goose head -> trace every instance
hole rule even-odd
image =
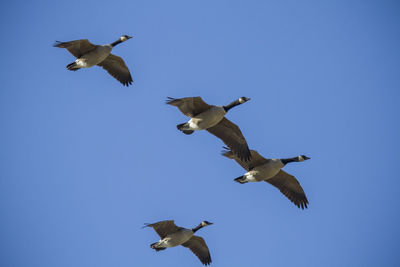
[[[122,35],[120,38],[121,42],[128,41],[126,40],[133,38],[130,36],[126,35]]]
[[[213,224],[207,221],[202,221],[199,225],[194,228],[192,228],[193,233],[194,233],[200,229],[207,226]]]
[[[245,97],[241,97],[231,103],[227,105],[223,106],[224,110],[227,112],[232,108],[236,106],[240,105],[250,100],[250,98]]]
[[[202,227],[208,226],[213,224],[213,223],[206,221],[202,221],[201,224]]]
[[[238,100],[240,104],[242,104],[250,100],[250,98],[244,97],[240,97]]]
[[[300,161],[304,161],[310,159],[310,158],[304,155],[300,155],[299,157],[298,155],[298,160]]]

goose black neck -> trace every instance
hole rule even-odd
[[[203,227],[200,223],[199,225],[194,228],[192,228],[193,233],[194,233]]]
[[[123,42],[119,39],[119,40],[116,41],[110,44],[112,45],[110,46],[114,47],[119,44]]]
[[[294,162],[298,162],[299,161],[298,157],[295,157],[291,158],[281,159],[281,162],[285,165],[288,163]]]
[[[225,111],[226,112],[227,112],[232,108],[236,106],[242,104],[238,101],[240,100],[236,100],[227,105],[223,106],[223,107]]]

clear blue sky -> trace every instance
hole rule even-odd
[[[199,231],[210,247],[214,266],[399,266],[398,241],[400,237],[399,167],[400,4],[396,1],[186,1],[72,1],[5,1],[0,4],[1,49],[0,130],[0,265],[5,267],[138,266],[201,266],[200,261],[187,249],[179,247],[157,253],[148,247],[159,238],[152,229],[141,229],[142,224],[173,218],[179,226],[192,227],[205,219],[215,224]],[[188,120],[176,109],[164,104],[165,97],[198,96],[211,104],[223,105],[241,96],[252,97],[251,101],[230,111],[228,118],[240,126],[251,147],[267,157],[289,157],[304,154],[312,158],[308,162],[288,165],[285,169],[299,179],[310,201],[309,210],[299,210],[274,188],[265,183],[239,184],[232,181],[245,171],[234,162],[221,156],[222,141],[204,131],[185,137],[174,125]],[[126,89],[99,67],[73,72],[64,68],[75,59],[67,51],[51,47],[55,40],[65,41],[86,38],[97,44],[110,43],[124,34],[133,35],[132,39],[115,48],[113,53],[124,58],[136,82]]]

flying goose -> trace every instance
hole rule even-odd
[[[241,160],[246,161],[250,160],[251,155],[246,141],[239,127],[224,117],[227,112],[232,108],[250,100],[250,98],[242,97],[225,106],[219,106],[209,105],[203,101],[201,97],[189,97],[177,99],[169,97],[168,98],[166,103],[178,107],[183,114],[191,118],[188,122],[177,125],[177,128],[185,134],[191,134],[196,130],[201,130],[205,129],[209,132],[222,140]]]
[[[167,220],[145,225],[144,227],[152,227],[157,233],[161,239],[149,246],[157,251],[163,250],[167,248],[176,246],[181,245],[190,249],[200,260],[204,265],[209,265],[211,262],[211,257],[207,246],[203,238],[198,236],[194,235],[195,232],[204,227],[213,224],[207,221],[202,221],[199,225],[192,229],[188,229],[181,227],[176,226],[173,220]]]
[[[83,68],[88,68],[97,65],[103,68],[111,75],[123,84],[123,85],[128,86],[133,82],[128,68],[125,64],[122,58],[111,54],[111,50],[117,45],[133,37],[123,35],[116,41],[112,43],[104,45],[95,45],[89,42],[88,39],[82,39],[73,41],[65,42],[56,41],[54,45],[55,47],[66,48],[71,54],[77,58],[73,63],[67,65],[67,69],[73,71]]]
[[[255,150],[251,150],[251,161],[245,162],[236,157],[228,148],[224,147],[226,150],[222,152],[223,156],[233,159],[247,171],[244,175],[233,180],[240,183],[265,181],[271,184],[277,188],[292,202],[298,207],[302,209],[307,208],[308,201],[304,191],[296,178],[281,169],[288,163],[305,161],[311,158],[303,155],[297,157],[282,159],[267,159],[263,157]]]

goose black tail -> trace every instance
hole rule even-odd
[[[177,129],[183,132],[184,134],[189,135],[193,133],[195,131],[191,130],[189,130],[185,129],[189,126],[188,125],[187,123],[181,123],[183,124],[178,124],[177,127]]]
[[[235,181],[242,184],[246,183],[245,178],[244,176],[240,176],[234,179],[234,181]]]
[[[78,68],[76,62],[75,62],[68,64],[66,67],[67,69],[72,71],[76,71],[80,68]]]
[[[166,248],[161,247],[157,247],[158,242],[156,242],[150,245],[151,248],[157,250],[155,251],[165,250]]]

